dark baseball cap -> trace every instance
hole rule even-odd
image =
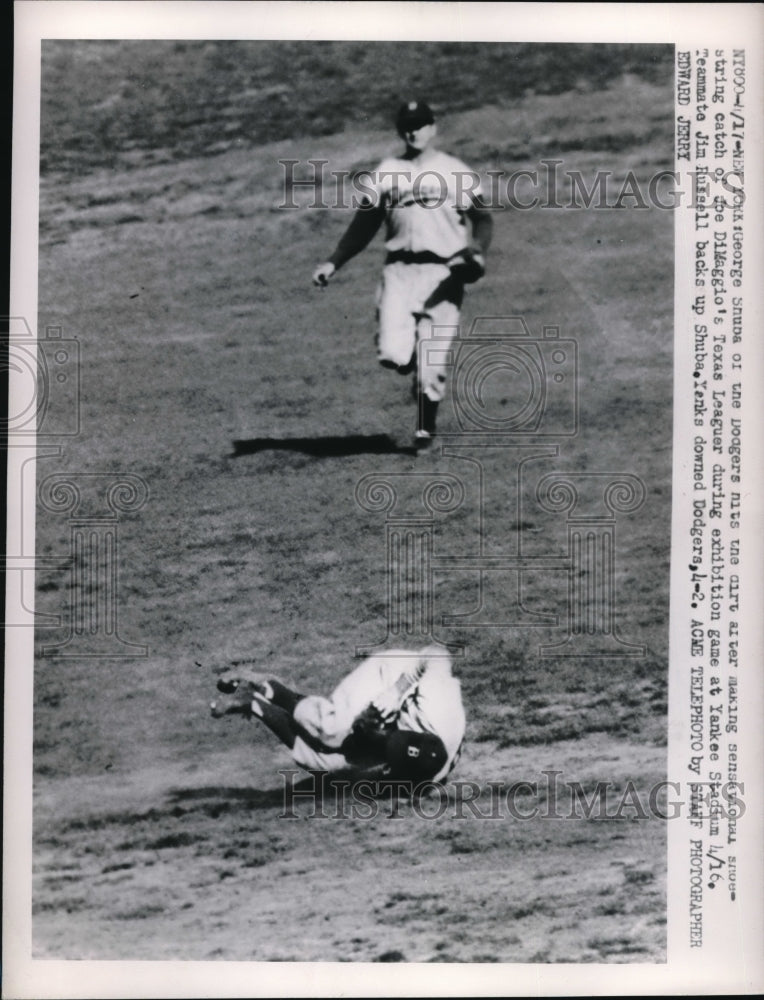
[[[409,101],[400,106],[396,119],[396,126],[399,133],[415,130],[424,126],[434,124],[435,118],[432,110],[426,103],[417,101]]]
[[[397,730],[388,737],[386,745],[386,759],[392,777],[421,781],[431,779],[442,769],[449,757],[441,739],[431,734]]]

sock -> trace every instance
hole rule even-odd
[[[432,435],[436,434],[436,420],[439,403],[428,398],[424,392],[420,392],[419,399],[418,429],[426,431]]]
[[[269,699],[273,705],[286,710],[291,716],[297,703],[305,696],[288,688],[279,681],[272,679],[268,681],[272,692]]]
[[[290,749],[293,748],[298,733],[290,712],[272,703],[260,696],[254,696],[252,710],[266,725],[282,743]]]

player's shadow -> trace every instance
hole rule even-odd
[[[347,457],[361,455],[408,454],[413,452],[412,448],[398,445],[388,434],[371,435],[324,436],[310,437],[278,438],[267,437],[233,440],[233,457],[237,457],[267,451],[286,451],[297,452],[317,458]]]
[[[283,789],[276,788],[266,789],[260,789],[248,787],[235,787],[222,785],[175,789],[170,792],[168,797],[171,804],[188,806],[193,803],[198,803],[202,806],[211,805],[215,802],[221,800],[230,805],[238,802],[248,808],[271,808],[283,803],[284,795]]]
[[[284,787],[263,788],[217,785],[209,785],[187,788],[176,788],[169,791],[167,800],[171,806],[180,807],[185,811],[192,811],[196,809],[217,815],[223,812],[236,811],[238,806],[248,809],[271,809],[277,806],[283,806],[287,799]],[[299,796],[312,795],[316,802],[326,799],[331,799],[342,793],[349,783],[349,775],[344,773],[334,774],[317,772],[302,777],[291,786],[290,794]]]

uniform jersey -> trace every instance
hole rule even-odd
[[[385,158],[371,176],[373,192],[385,211],[386,233],[386,247],[389,252],[431,253],[446,260],[469,244],[469,228],[465,215],[480,192],[480,176],[457,158],[438,150],[429,150],[415,161],[396,157]]]
[[[364,661],[341,682],[329,698],[310,696],[299,702],[294,711],[294,718],[310,735],[325,746],[326,752],[317,751],[298,736],[293,749],[294,760],[309,769],[341,770],[349,765],[338,749],[351,731],[354,720],[373,700],[393,686],[403,673],[412,673],[420,664],[425,666],[424,674],[402,704],[397,723],[399,729],[414,732],[428,733],[441,738],[448,755],[446,763],[433,780],[438,780],[450,772],[457,757],[464,735],[466,723],[459,681],[452,676],[450,659],[441,647],[427,647],[419,652],[395,651],[371,657]]]

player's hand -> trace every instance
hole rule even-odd
[[[400,710],[402,700],[401,693],[397,686],[393,685],[374,699],[371,706],[377,711],[384,722],[388,724],[393,720]]]
[[[325,287],[334,273],[336,269],[334,264],[328,261],[319,265],[315,270],[312,277],[313,284],[319,287]]]
[[[448,265],[453,276],[463,285],[472,284],[476,282],[485,275],[485,259],[481,249],[466,249],[457,253],[449,260]]]

